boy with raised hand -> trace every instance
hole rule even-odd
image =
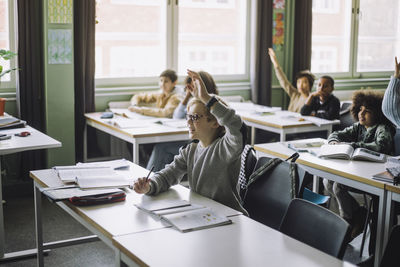
[[[180,96],[176,93],[175,88],[177,81],[177,73],[173,70],[167,69],[160,74],[159,85],[162,92],[152,93],[145,93],[134,95],[131,99],[131,105],[129,108],[130,111],[138,113],[144,115],[158,117],[172,117],[173,113],[175,109],[178,105],[180,101]],[[142,107],[143,104],[155,104],[155,107]]]
[[[318,80],[317,90],[310,94],[306,102],[300,111],[301,115],[310,115],[329,120],[339,119],[340,113],[340,103],[339,99],[335,97],[332,93],[334,89],[334,81],[332,77],[328,76],[323,76]]]
[[[194,85],[189,85],[188,88],[194,97],[188,104],[186,117],[189,129],[189,136],[193,141],[188,145],[180,149],[179,154],[175,157],[173,162],[157,173],[150,179],[140,178],[135,182],[134,187],[135,192],[143,194],[154,195],[167,190],[171,186],[179,183],[186,173],[190,188],[197,193],[215,200],[247,215],[246,210],[241,206],[238,188],[238,176],[240,168],[240,158],[244,145],[244,139],[245,127],[240,118],[236,115],[234,110],[227,107],[220,98],[207,92],[205,85],[198,73],[188,70],[188,74],[194,81]]]

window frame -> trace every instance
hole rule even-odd
[[[9,30],[8,34],[9,40],[9,50],[15,52],[17,51],[17,37],[15,29],[16,29],[17,21],[17,15],[15,7],[14,1],[10,0],[6,0],[8,7],[8,20],[9,26],[8,30]],[[7,81],[2,80],[0,84],[0,90],[4,93],[5,89],[16,89],[16,83],[17,71],[12,71],[8,74],[10,75],[10,79],[11,80]],[[10,63],[10,68],[16,68],[18,55],[17,55],[9,61]]]
[[[166,21],[164,30],[166,35],[166,46],[167,64],[166,68],[170,68],[176,70],[178,69],[178,36],[179,0],[174,1],[168,0],[166,6]],[[245,74],[223,75],[213,75],[213,77],[218,84],[222,82],[226,85],[229,84],[233,85],[246,83],[247,84],[246,88],[250,86],[250,73],[251,51],[251,27],[253,18],[251,10],[254,0],[246,0],[246,12],[245,41],[246,48],[245,52],[246,56],[245,61]],[[157,76],[145,77],[137,77],[131,78],[127,77],[115,78],[95,78],[96,89],[108,88],[109,90],[113,88],[128,87],[136,88],[142,86],[157,89],[158,87],[158,74]],[[178,81],[183,81],[184,76],[179,76]]]
[[[350,36],[349,59],[349,72],[313,72],[318,76],[323,75],[329,75],[337,79],[355,80],[360,79],[370,80],[375,80],[374,78],[378,78],[376,80],[381,80],[381,78],[385,78],[385,82],[393,73],[393,71],[381,71],[361,72],[357,71],[358,42],[359,22],[360,16],[360,0],[352,0],[351,14],[350,25]]]

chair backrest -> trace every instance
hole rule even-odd
[[[275,229],[279,229],[279,226],[289,204],[292,198],[291,192],[292,184],[289,169],[290,171],[289,162],[283,161],[271,170],[264,173],[248,188],[246,196],[243,203],[244,207],[248,212],[250,217],[251,218]],[[256,170],[271,160],[269,157],[260,157],[258,160],[254,170]]]
[[[400,261],[399,249],[400,247],[400,225],[395,225],[392,229],[390,236],[383,255],[379,266],[381,267],[385,267],[398,266]]]
[[[350,234],[350,225],[343,219],[334,213],[327,209],[305,200],[301,199],[293,199],[288,207],[288,208],[280,226],[280,231],[285,234],[337,258],[342,259],[344,255],[345,250]]]
[[[400,154],[400,128],[396,128],[396,133],[393,139],[394,139],[394,154],[395,156],[399,156]]]
[[[246,145],[243,150],[242,154],[241,155],[241,166],[239,176],[239,183],[240,195],[242,199],[243,199],[245,192],[248,179],[253,172],[256,164],[257,160],[256,154],[254,148],[250,145]]]
[[[347,127],[352,125],[355,121],[351,114],[350,110],[352,103],[351,101],[345,101],[341,103],[340,114],[340,123],[339,125],[334,127],[335,129],[333,130],[342,130]]]

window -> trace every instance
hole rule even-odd
[[[14,37],[14,33],[13,26],[14,26],[12,13],[13,7],[13,1],[5,0],[0,0],[0,49],[10,50],[14,52],[16,51]],[[15,88],[15,72],[11,72],[10,74],[6,74],[5,76],[1,77],[1,81],[0,88]],[[4,69],[5,70],[12,68],[16,65],[16,58],[11,59],[13,60],[8,60],[4,61],[0,58],[0,62]]]
[[[111,85],[143,83],[153,83],[160,73],[167,68],[175,69],[180,76],[185,76],[188,68],[209,71],[217,80],[218,75],[226,80],[240,80],[249,79],[249,15],[250,1],[236,0],[181,0],[177,1],[155,0],[97,0],[96,15],[99,22],[96,26],[96,85]]]
[[[398,15],[400,11],[400,2],[396,0],[386,0],[378,2],[371,0],[355,0],[351,1],[343,0],[324,0],[322,1],[313,1],[312,57],[311,70],[316,73],[330,73],[337,77],[347,77],[351,78],[368,77],[387,77],[389,72],[392,73],[394,69],[394,56],[400,54],[400,19]]]

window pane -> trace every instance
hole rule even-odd
[[[371,0],[364,0],[360,2],[359,34],[358,39],[357,72],[392,71],[394,68],[394,56],[400,54],[400,19],[399,17],[400,5],[398,0],[382,0],[378,2]]]
[[[8,50],[10,49],[9,34],[9,26],[8,5],[8,0],[0,0],[0,49],[4,49]],[[10,67],[10,62],[8,59],[7,61],[0,59],[0,63],[3,67],[3,71],[9,69]],[[10,81],[10,74],[8,74],[0,78],[3,82]]]
[[[349,65],[351,19],[351,1],[347,0],[319,0],[317,1],[313,1],[313,6],[312,13],[313,17],[312,28],[312,48],[311,71],[317,73],[349,72]]]
[[[239,0],[179,0],[179,7],[178,54],[178,72],[181,76],[186,74],[186,69],[190,68],[207,71],[214,75],[217,74],[246,74],[246,17],[247,1]]]
[[[96,26],[96,78],[135,77],[139,77],[158,76],[166,67],[166,1],[160,0],[97,0],[96,14],[98,22]]]

